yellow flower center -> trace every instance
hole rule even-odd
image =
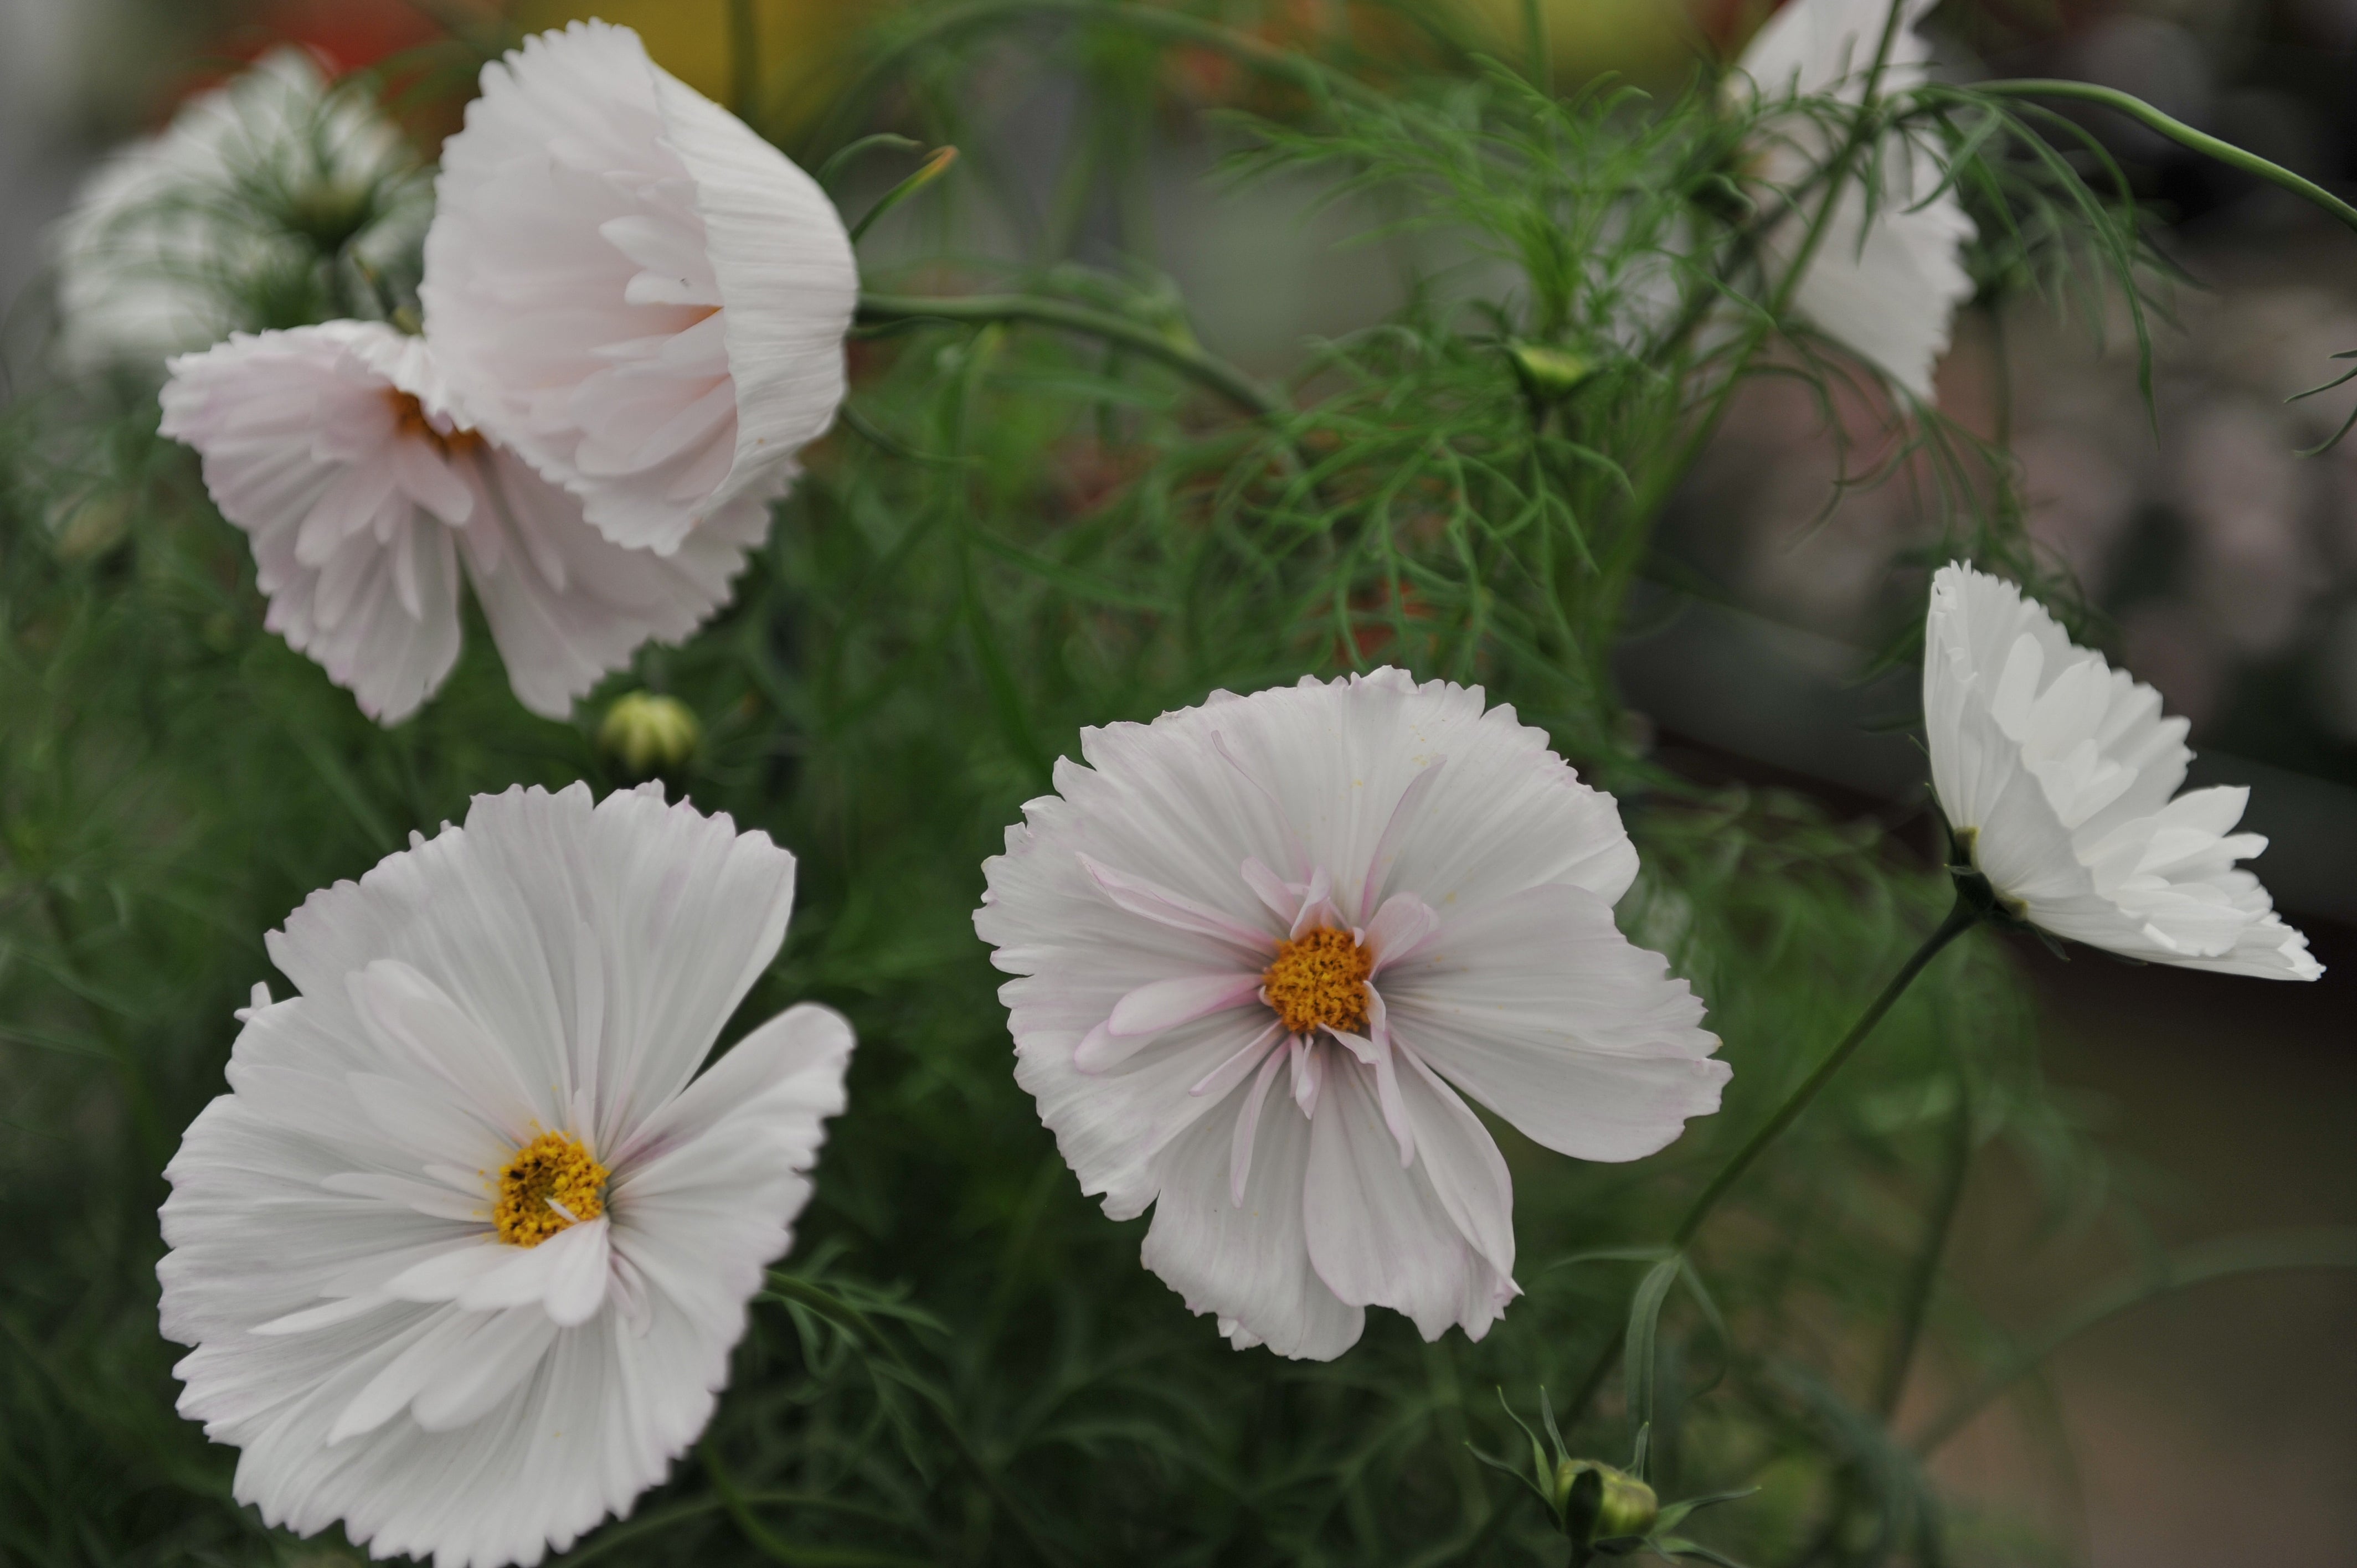
[[[529,1249],[577,1222],[597,1219],[604,1213],[604,1188],[609,1174],[580,1142],[563,1133],[547,1132],[522,1146],[500,1174],[494,1219],[501,1240]]]
[[[397,430],[402,436],[426,441],[447,456],[468,451],[482,444],[483,437],[472,428],[459,428],[445,433],[435,428],[416,397],[400,390],[387,387],[385,394],[393,409]]]
[[[1263,993],[1289,1034],[1308,1035],[1320,1026],[1362,1035],[1368,1026],[1366,985],[1372,960],[1348,931],[1320,928],[1278,945],[1277,956],[1263,973]]]

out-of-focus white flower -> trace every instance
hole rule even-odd
[[[376,1556],[432,1555],[440,1568],[533,1563],[630,1504],[706,1424],[765,1265],[788,1251],[827,1117],[841,1111],[852,1032],[835,1013],[802,1004],[759,1026],[696,1077],[723,1025],[775,955],[789,919],[794,860],[763,835],[664,801],[657,786],[592,801],[578,783],[558,795],[520,789],[475,800],[466,822],[310,897],[267,942],[298,994],[275,1004],[259,985],[227,1070],[231,1090],[200,1112],[165,1174],[162,1331],[195,1349],[179,1363],[180,1412],[242,1452],[232,1489],[268,1520],[307,1535],[338,1520]]]
[[[1403,1311],[1429,1340],[1455,1322],[1478,1339],[1516,1293],[1511,1185],[1499,1149],[1459,1090],[1551,1149],[1591,1160],[1633,1160],[1672,1143],[1688,1117],[1715,1111],[1727,1072],[1689,987],[1620,932],[1612,910],[1639,868],[1612,799],[1585,785],[1509,707],[1484,710],[1481,692],[1392,671],[1209,700],[1201,706],[1082,735],[1087,766],[1059,762],[1055,794],[1032,801],[994,860],[975,926],[1005,971],[1017,1072],[1087,1191],[1118,1219],[1156,1206],[1143,1261],[1241,1348],[1262,1342],[1285,1356],[1331,1359],[1357,1340],[1369,1305]]]
[[[558,718],[604,674],[625,664],[645,640],[682,641],[726,597],[728,584],[767,523],[764,507],[749,499],[730,504],[670,557],[619,546],[584,521],[580,501],[541,478],[520,456],[462,423],[424,342],[378,323],[343,321],[247,337],[172,360],[161,429],[200,452],[207,486],[223,514],[251,535],[271,628],[318,662],[381,723],[398,723],[437,689],[458,656],[461,561],[521,701],[534,712]]]
[[[739,499],[771,500],[792,482],[796,450],[825,431],[846,389],[843,342],[857,296],[856,265],[838,213],[813,180],[738,120],[655,66],[630,29],[576,21],[486,67],[464,130],[446,143],[421,293],[427,333],[462,401],[547,475],[585,499],[588,519],[618,542],[668,553]]]
[[[290,320],[350,314],[340,294],[367,284],[350,266],[397,273],[420,242],[431,210],[432,188],[413,150],[364,91],[329,84],[310,55],[291,47],[273,51],[231,82],[187,102],[164,132],[114,154],[91,176],[50,238],[59,314],[59,353],[81,369],[113,361],[159,366],[168,355],[217,343],[233,329],[287,325]]]
[[[1931,149],[1913,137],[1895,134],[1857,156],[1791,304],[1795,312],[1874,365],[1913,397],[1927,403],[1933,398],[1932,371],[1949,345],[1953,312],[1974,290],[1959,255],[1975,229],[1951,189],[1940,191],[1943,170]],[[1767,106],[1804,95],[1859,104],[1869,90],[1883,98],[1925,82],[1932,51],[1916,28],[1937,0],[1792,0],[1760,30],[1738,62]],[[1755,173],[1775,190],[1793,193],[1797,209],[1771,228],[1763,247],[1772,278],[1794,264],[1824,195],[1807,177],[1838,149],[1838,132],[1821,118],[1795,111],[1768,117],[1753,151]],[[1888,27],[1897,28],[1878,78],[1873,69]]]
[[[1923,701],[1935,789],[1956,840],[2010,917],[2060,936],[2136,959],[2266,978],[2312,980],[2322,973],[2302,934],[2277,917],[2257,878],[2234,865],[2266,848],[2263,836],[2233,832],[2247,802],[2247,789],[2220,786],[2178,793],[2187,772],[2186,720],[2162,718],[2159,694],[2071,641],[2046,611],[2007,582],[1953,563],[1935,575],[1926,630]]]

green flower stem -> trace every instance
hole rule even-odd
[[[728,0],[727,14],[731,78],[732,109],[740,120],[757,127],[759,124],[761,72],[758,23],[754,0]]]
[[[2353,231],[2357,231],[2357,208],[2323,188],[2265,158],[2187,125],[2128,93],[2092,83],[2055,79],[2020,79],[1975,83],[1971,91],[1986,96],[2058,98],[2102,104],[2192,150],[2304,198]]]
[[[957,297],[931,297],[862,294],[856,320],[868,326],[932,321],[981,325],[1017,322],[1046,326],[1098,338],[1161,362],[1224,396],[1258,418],[1275,419],[1284,406],[1243,371],[1204,351],[1189,338],[1179,338],[1115,314],[1047,297],[1020,295],[980,295]]]
[[[1691,1205],[1669,1242],[1674,1251],[1686,1250],[1717,1206],[1774,1142],[1797,1121],[1905,991],[1940,952],[1984,917],[1987,905],[1970,897],[1960,885],[1957,899],[1940,927],[1929,935],[1852,1027],[1777,1110],[1719,1171]],[[1622,1348],[1625,1328],[1604,1348],[1571,1402],[1566,1421],[1577,1419],[1598,1391]]]
[[[1983,917],[1984,908],[1961,892],[1946,918],[1915,951],[1849,1031],[1767,1122],[1719,1172],[1693,1204],[1673,1237],[1672,1245],[1680,1251],[1689,1245],[1721,1199],[1808,1107],[1910,985],[1940,952]]]

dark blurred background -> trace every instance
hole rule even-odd
[[[2307,988],[2021,953],[2050,1001],[2050,1069],[2109,1130],[2115,1179],[2147,1227],[2086,1224],[2113,1194],[2089,1193],[2083,1215],[2047,1215],[2000,1165],[1976,1175],[1959,1253],[1981,1307],[2024,1326],[2153,1247],[2264,1225],[2357,1224],[2357,1037],[2343,994],[2357,969],[2357,439],[2314,457],[2357,397],[2286,398],[2339,374],[2357,342],[2357,240],[2290,199],[2096,111],[2082,115],[2162,226],[2161,243],[2185,273],[2154,325],[2151,403],[2139,393],[2137,338],[2120,301],[1970,308],[1939,381],[1943,412],[2018,454],[2033,538],[2085,596],[2094,635],[2192,722],[2201,781],[2252,784],[2251,824],[2275,841],[2257,868],[2333,972]],[[2357,1281],[2321,1273],[2212,1285],[2125,1317],[2064,1351],[2048,1383],[1983,1418],[1943,1458],[1947,1477],[2008,1526],[1964,1544],[1974,1563],[2086,1562],[2111,1568],[2357,1563]],[[1878,671],[1876,656],[1920,609],[1921,564],[1940,540],[1938,521],[1909,484],[1848,485],[1875,466],[1868,409],[1835,408],[1833,428],[1807,396],[1766,381],[1746,397],[1673,510],[1661,573],[1621,661],[1624,689],[1666,758],[1702,776],[1803,788],[1849,810],[1926,831],[1920,751],[1893,723],[1913,713],[1912,671]],[[549,0],[494,11],[451,0],[0,0],[0,360],[10,395],[38,379],[48,327],[45,230],[108,146],[160,126],[177,102],[283,40],[306,44],[334,71],[384,65],[412,81],[464,57],[436,41],[592,13]],[[1939,13],[1946,69],[1959,75],[2072,76],[2115,86],[2338,190],[2357,194],[2357,0],[1982,0]],[[1210,174],[1221,147],[1200,115],[1232,88],[1211,72],[1167,83],[1168,134],[1140,156],[1145,202],[1082,201],[1064,215],[1075,250],[1095,260],[1139,260],[1171,275],[1211,347],[1260,369],[1283,368],[1306,337],[1363,326],[1396,301],[1418,269],[1462,262],[1425,246],[1350,244],[1366,212],[1308,209],[1301,186],[1227,187]],[[1699,38],[1736,45],[1769,7],[1730,0],[1549,0],[1559,81],[1608,70],[1673,85]],[[826,108],[830,60],[885,0],[759,0],[762,128],[791,138]],[[640,27],[659,61],[724,102],[734,85],[726,0],[619,0],[596,13]],[[1085,109],[1078,94],[1029,80],[1005,102],[964,106],[1015,138],[1062,136]],[[1343,14],[1343,0],[1269,0],[1258,20],[1269,38],[1316,37]],[[1456,23],[1511,48],[1520,0],[1459,0]],[[425,149],[452,124],[452,96],[421,91],[404,120]],[[1019,253],[1028,242],[1013,230],[984,240]]]

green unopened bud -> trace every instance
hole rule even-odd
[[[1555,1482],[1555,1500],[1574,1538],[1586,1542],[1644,1536],[1652,1527],[1659,1514],[1658,1498],[1648,1484],[1615,1467],[1586,1459],[1566,1459],[1557,1468]]]
[[[1588,358],[1562,348],[1514,339],[1507,348],[1517,375],[1530,395],[1540,402],[1553,403],[1569,395],[1595,374],[1597,367]]]
[[[608,711],[598,731],[598,743],[633,774],[645,775],[681,766],[692,756],[700,737],[700,725],[693,711],[673,697],[636,691],[619,699]]]

